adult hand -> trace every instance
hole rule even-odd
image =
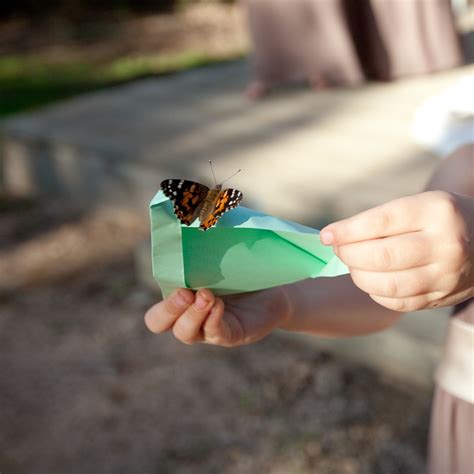
[[[290,312],[289,304],[285,291],[282,287],[278,287],[256,292],[229,296],[222,298],[216,297],[211,291],[204,289],[196,293],[187,289],[178,289],[168,297],[151,308],[145,315],[145,322],[150,331],[157,333],[161,333],[171,330],[176,338],[186,344],[201,342],[229,347],[251,343],[261,339],[267,335],[275,328],[284,323],[289,316]]]
[[[440,191],[432,191],[398,199],[359,214],[348,219],[331,224],[322,230],[320,236],[323,243],[334,247],[335,252],[349,268],[354,283],[378,303],[387,308],[398,311],[412,311],[432,307],[453,305],[474,295],[474,245],[473,240],[474,198]]]

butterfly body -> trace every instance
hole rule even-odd
[[[221,184],[216,186],[217,187],[209,189],[209,190],[200,210],[199,215],[199,219],[202,223],[211,216],[214,211],[216,202],[218,198],[222,188]]]
[[[207,230],[211,228],[225,212],[238,206],[243,196],[240,191],[233,189],[228,189],[222,190],[222,184],[217,184],[214,188],[210,188],[202,184],[192,181],[177,179],[168,179],[161,182],[161,187],[165,195],[171,199],[174,203],[174,211],[178,219],[184,224],[188,226],[199,217],[201,230]]]

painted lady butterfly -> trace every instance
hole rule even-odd
[[[196,182],[180,179],[168,179],[161,182],[161,187],[165,195],[171,199],[174,203],[174,211],[178,219],[184,224],[188,226],[198,218],[200,221],[200,229],[206,231],[212,227],[224,213],[238,206],[243,197],[242,193],[235,189],[226,189],[222,190],[222,184],[217,184],[212,189],[202,184]]]

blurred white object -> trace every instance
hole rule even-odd
[[[412,136],[417,143],[430,149],[435,153],[444,156],[463,144],[474,141],[474,75],[463,78],[439,95],[429,98],[417,109],[411,129]]]
[[[469,0],[451,0],[451,2],[452,8],[455,14],[461,14],[469,9]]]

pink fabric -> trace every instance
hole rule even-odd
[[[470,474],[474,472],[474,404],[459,399],[437,386],[432,409],[428,455],[428,474]]]
[[[254,45],[254,62],[258,79],[271,83],[308,79],[315,75],[323,75],[330,80],[348,83],[357,83],[363,79],[363,74],[351,36],[346,23],[342,0],[246,0],[250,30]]]
[[[250,31],[254,46],[255,79],[271,84],[297,80],[311,80],[319,77],[329,83],[350,85],[360,82],[366,77],[388,80],[403,76],[430,72],[452,67],[462,63],[462,56],[449,0],[245,0],[248,13]]]
[[[458,398],[437,385],[432,410],[428,453],[428,474],[474,474],[474,404]],[[470,299],[455,308],[455,317],[459,318],[465,322],[474,324],[474,300]]]

